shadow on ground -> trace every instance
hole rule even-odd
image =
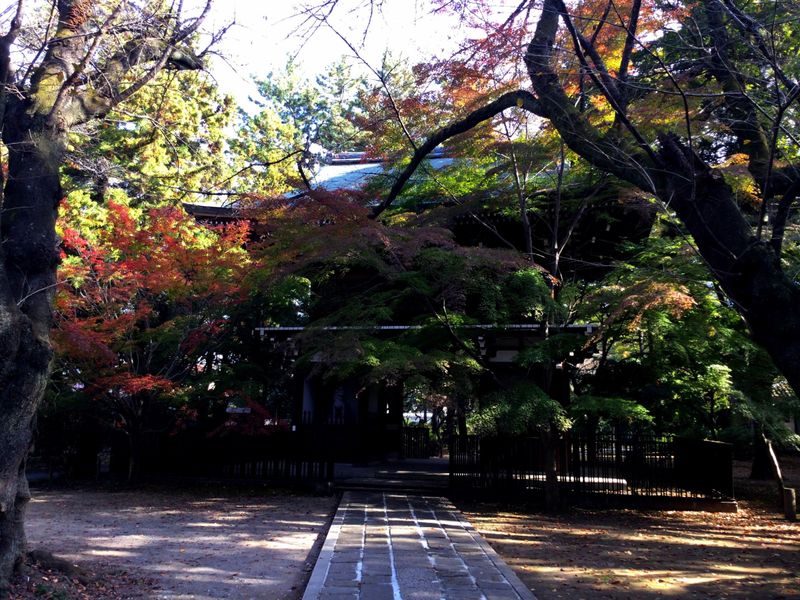
[[[227,493],[173,491],[160,489],[141,491],[45,490],[36,493],[30,505],[27,522],[29,545],[33,548],[43,548],[76,562],[105,569],[128,571],[151,583],[151,589],[142,591],[142,597],[209,599],[240,598],[298,598],[315,559],[311,554],[318,537],[324,532],[336,505],[336,498],[287,495],[259,495]]]
[[[800,525],[786,522],[778,515],[747,504],[737,513],[602,511],[577,511],[557,516],[504,511],[485,506],[464,507],[469,519],[541,600],[569,598],[591,600],[601,599],[710,598],[800,598]]]

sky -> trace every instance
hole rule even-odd
[[[233,94],[240,103],[246,103],[247,96],[256,93],[251,78],[281,69],[289,56],[296,56],[296,62],[301,71],[311,77],[343,55],[354,56],[347,45],[329,28],[321,27],[310,38],[297,29],[302,26],[303,18],[298,15],[301,3],[294,0],[218,0],[208,21],[209,28],[213,30],[236,20],[217,48],[221,56],[212,61],[211,70],[224,90]],[[365,37],[368,14],[363,8],[365,0],[340,0],[329,21],[354,45],[363,59],[377,67],[385,50],[389,49],[397,56],[401,55],[412,60],[421,60],[453,50],[459,38],[458,22],[450,16],[431,14],[431,0],[401,0],[385,2],[381,11],[375,13]]]

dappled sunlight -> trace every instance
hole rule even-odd
[[[546,539],[530,539],[535,537],[531,536],[525,539],[520,539],[522,538],[521,534],[516,534],[512,533],[508,534],[500,534],[500,533],[478,530],[480,534],[488,540],[492,540],[495,539],[499,541],[503,541],[504,544],[518,544],[522,545],[539,544],[546,544]]]
[[[106,550],[92,549],[87,552],[93,556],[112,557],[130,557],[134,556],[134,553],[125,551],[115,550]]]
[[[81,493],[48,492],[40,495],[31,503],[28,529],[31,548],[41,547],[78,563],[121,570],[152,578],[159,594],[202,598],[283,597],[301,585],[309,568],[307,564],[309,554],[335,508],[334,497],[271,496],[267,499],[215,496],[200,499],[185,492],[149,492],[107,493],[92,491]]]
[[[229,514],[221,515],[217,518],[222,521],[242,521],[248,519],[249,514],[242,512],[234,514]]]
[[[559,515],[514,513],[483,508],[468,513],[469,520],[533,590],[540,600],[586,598],[621,599],[690,598],[798,598],[800,587],[800,526],[784,521],[777,515],[745,507],[737,513],[643,512],[621,510],[599,511],[580,511]]]
[[[267,540],[247,540],[239,545],[248,548],[256,548],[279,549],[291,550],[301,548],[309,547],[316,538],[316,534],[307,533],[309,534],[292,534],[273,537]]]
[[[781,569],[776,567],[760,567],[752,565],[743,566],[714,564],[712,567],[715,571],[730,571],[734,573],[739,573],[741,577],[757,575],[768,576],[772,575],[779,576],[785,572]]]
[[[281,520],[261,521],[264,523],[271,523],[277,525],[284,525],[294,527],[317,527],[319,522],[319,518],[326,518],[325,514],[316,515],[316,520]]]
[[[85,542],[92,547],[109,548],[116,548],[123,547],[134,549],[144,547],[157,542],[163,542],[167,539],[153,536],[137,535],[115,535],[111,537],[88,537]]]

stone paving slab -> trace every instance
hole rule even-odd
[[[446,498],[375,492],[350,492],[344,494],[302,600],[344,599],[383,600],[537,600],[532,593]]]

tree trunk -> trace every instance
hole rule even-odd
[[[123,10],[125,3],[117,3],[105,23],[96,20],[92,0],[61,0],[53,4],[58,13],[57,27],[44,40],[44,52],[34,57],[11,51],[22,25],[23,2],[19,2],[6,34],[0,40],[0,128],[8,156],[8,170],[0,205],[0,587],[4,584],[24,554],[23,516],[29,495],[24,473],[25,458],[31,442],[34,417],[47,383],[52,359],[50,332],[59,253],[55,227],[58,205],[62,195],[59,177],[68,129],[99,117],[136,92],[168,64],[176,69],[197,69],[203,67],[188,49],[178,49],[196,32],[211,7],[211,0],[207,1],[200,16],[186,22],[169,10],[169,18],[160,19],[159,11],[134,11],[146,20],[164,26],[161,39],[137,39],[135,31],[127,44],[114,34],[103,49],[98,48],[104,33],[115,29],[111,25],[131,18]],[[31,76],[27,82],[14,82],[11,55],[34,59],[26,71]],[[144,74],[131,81],[128,77],[133,67],[149,65]],[[145,24],[142,35],[154,36],[155,29]]]
[[[24,526],[24,518],[30,496],[23,461],[17,474],[16,481],[16,492],[12,504],[0,513],[0,570],[4,573],[11,573],[22,564],[26,549],[26,540]],[[4,576],[0,581],[0,598],[7,587],[8,578]]]
[[[785,486],[779,462],[771,442],[762,431],[756,431],[754,439],[754,446],[755,453],[750,478],[763,480],[772,479],[776,486],[778,505],[783,507]]]
[[[30,497],[25,472],[25,461],[32,439],[33,421],[47,382],[52,354],[48,340],[35,337],[29,320],[17,310],[16,318],[8,319],[8,306],[4,305],[0,312],[0,345],[3,349],[0,376],[0,452],[0,590],[6,583],[14,568],[21,563],[25,550],[25,538],[23,523],[26,506]]]
[[[702,256],[726,293],[748,325],[754,340],[766,350],[795,392],[800,394],[800,289],[781,268],[779,258],[768,241],[758,240],[736,204],[733,192],[723,178],[694,156],[672,136],[661,136],[662,149],[660,155],[667,168],[664,181],[659,187],[659,196],[674,209],[693,237]]]
[[[467,429],[466,410],[465,401],[463,398],[459,398],[457,402],[457,410],[456,419],[458,435],[463,438],[466,437],[468,432]]]
[[[21,105],[15,114],[6,120],[3,138],[9,153],[8,178],[5,186],[0,227],[0,374],[0,517],[0,587],[6,584],[15,566],[20,565],[25,553],[24,514],[30,496],[25,475],[25,460],[32,441],[35,414],[46,387],[53,355],[49,335],[58,256],[55,222],[61,191],[58,174],[62,145],[60,136],[46,131],[25,112],[25,106]]]
[[[129,437],[129,450],[127,476],[127,482],[131,483],[138,479],[140,446],[137,436],[131,434]]]

